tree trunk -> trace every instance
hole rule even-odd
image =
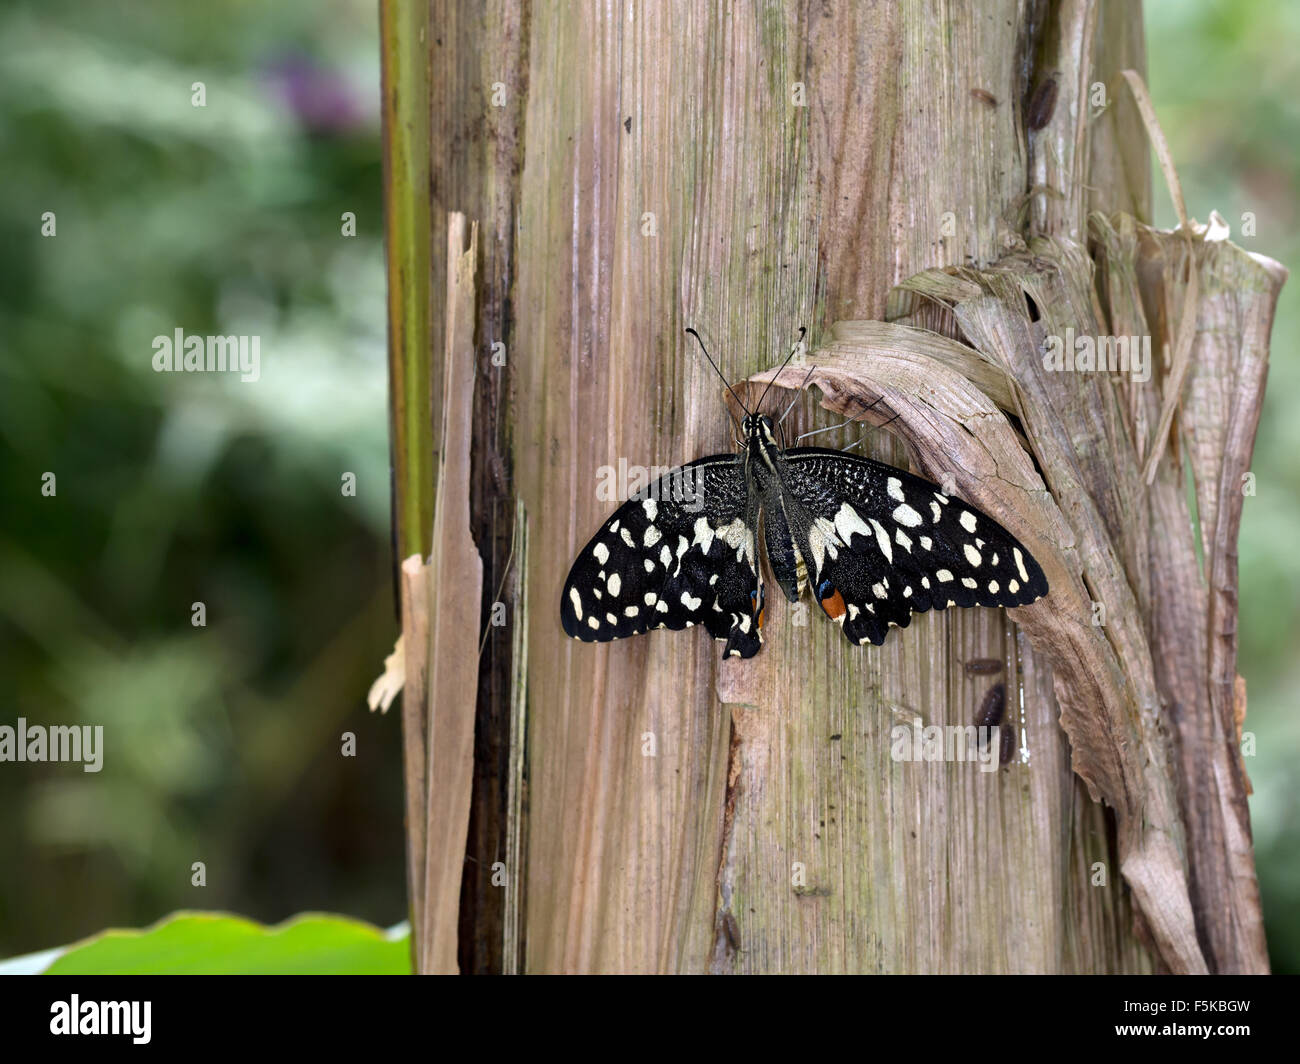
[[[1144,65],[1140,10],[1126,3],[845,4],[518,5],[435,1],[427,9],[383,4],[394,403],[396,490],[402,556],[430,551],[435,584],[404,593],[404,618],[428,610],[428,636],[408,658],[406,709],[414,935],[421,970],[688,972],[1064,972],[1261,970],[1266,967],[1234,719],[1235,536],[1242,498],[1231,480],[1247,469],[1279,270],[1220,245],[1149,231],[1148,140],[1120,70]],[[594,646],[567,641],[558,621],[559,592],[575,553],[615,505],[598,497],[603,468],[671,466],[734,446],[720,383],[686,342],[684,327],[697,327],[733,381],[774,366],[806,324],[825,406],[857,388],[910,412],[867,446],[881,460],[957,477],[959,492],[1016,520],[1057,560],[1060,590],[1019,618],[982,608],[922,614],[879,647],[851,648],[834,625],[801,617],[770,589],[765,648],[751,661],[725,663],[701,628]],[[968,725],[989,684],[1004,679],[1023,752],[1002,772],[978,773],[970,763],[893,761],[890,735],[900,722]],[[1191,371],[1161,366],[1149,386],[1044,371],[1033,343],[1045,327],[1152,334],[1177,353],[1185,321]],[[1178,444],[1192,447],[1209,587],[1201,583]],[[1246,322],[1235,346],[1208,339],[1229,302]],[[473,717],[472,779],[444,766]],[[1167,447],[1157,428],[1168,396],[1183,400]],[[472,386],[456,360],[469,356],[460,308],[473,308]],[[967,676],[964,661],[1000,658],[1005,676]],[[430,857],[464,837],[466,863]],[[476,270],[456,272],[476,224]],[[937,440],[967,417],[947,459]],[[465,663],[485,632],[476,674]],[[915,339],[914,363],[891,362]]]

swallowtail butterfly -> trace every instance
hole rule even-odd
[[[678,630],[700,624],[725,644],[724,656],[751,658],[761,647],[765,587],[759,575],[758,544],[761,534],[775,582],[792,603],[810,586],[822,610],[854,644],[882,644],[890,627],[908,627],[913,613],[956,606],[1012,607],[1030,603],[1049,593],[1043,569],[1018,540],[984,513],[942,492],[936,484],[880,462],[822,447],[782,447],[771,417],[749,411],[731,391],[745,411],[740,451],[701,458],[669,473],[625,502],[577,556],[562,591],[561,620],[566,634],[586,642],[604,642],[662,628]]]

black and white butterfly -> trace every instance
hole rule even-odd
[[[1049,586],[1040,566],[1020,542],[984,513],[943,492],[936,485],[893,466],[819,446],[783,448],[776,442],[772,418],[746,410],[740,451],[706,457],[675,470],[625,502],[577,556],[562,591],[561,618],[565,633],[584,642],[604,642],[662,628],[678,630],[702,623],[715,638],[726,641],[724,656],[752,657],[762,645],[764,594],[757,555],[760,533],[775,580],[791,603],[810,585],[821,608],[853,644],[882,644],[891,626],[908,627],[913,613],[956,606],[1020,606],[1046,596]]]

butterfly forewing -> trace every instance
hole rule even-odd
[[[561,620],[567,634],[583,641],[602,642],[663,628],[680,629],[702,623],[714,637],[728,639],[727,652],[748,658],[759,650],[762,598],[755,557],[758,500],[748,494],[739,455],[729,454],[705,458],[669,473],[621,506],[577,556],[562,593]]]
[[[951,606],[1014,606],[1026,604],[1046,594],[1049,586],[1041,569],[1021,543],[987,515],[954,497],[944,495],[937,485],[882,463],[821,448],[801,448],[783,452],[783,488],[794,548],[803,554],[815,596],[828,616],[841,624],[851,642],[882,644],[890,626],[907,627],[913,613]]]

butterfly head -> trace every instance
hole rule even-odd
[[[747,414],[742,421],[742,431],[747,441],[752,441],[756,440],[769,443],[773,442],[773,421],[768,415]]]
[[[742,422],[747,468],[765,468],[770,471],[774,468],[781,449],[774,437],[774,422],[768,415],[747,414]]]

